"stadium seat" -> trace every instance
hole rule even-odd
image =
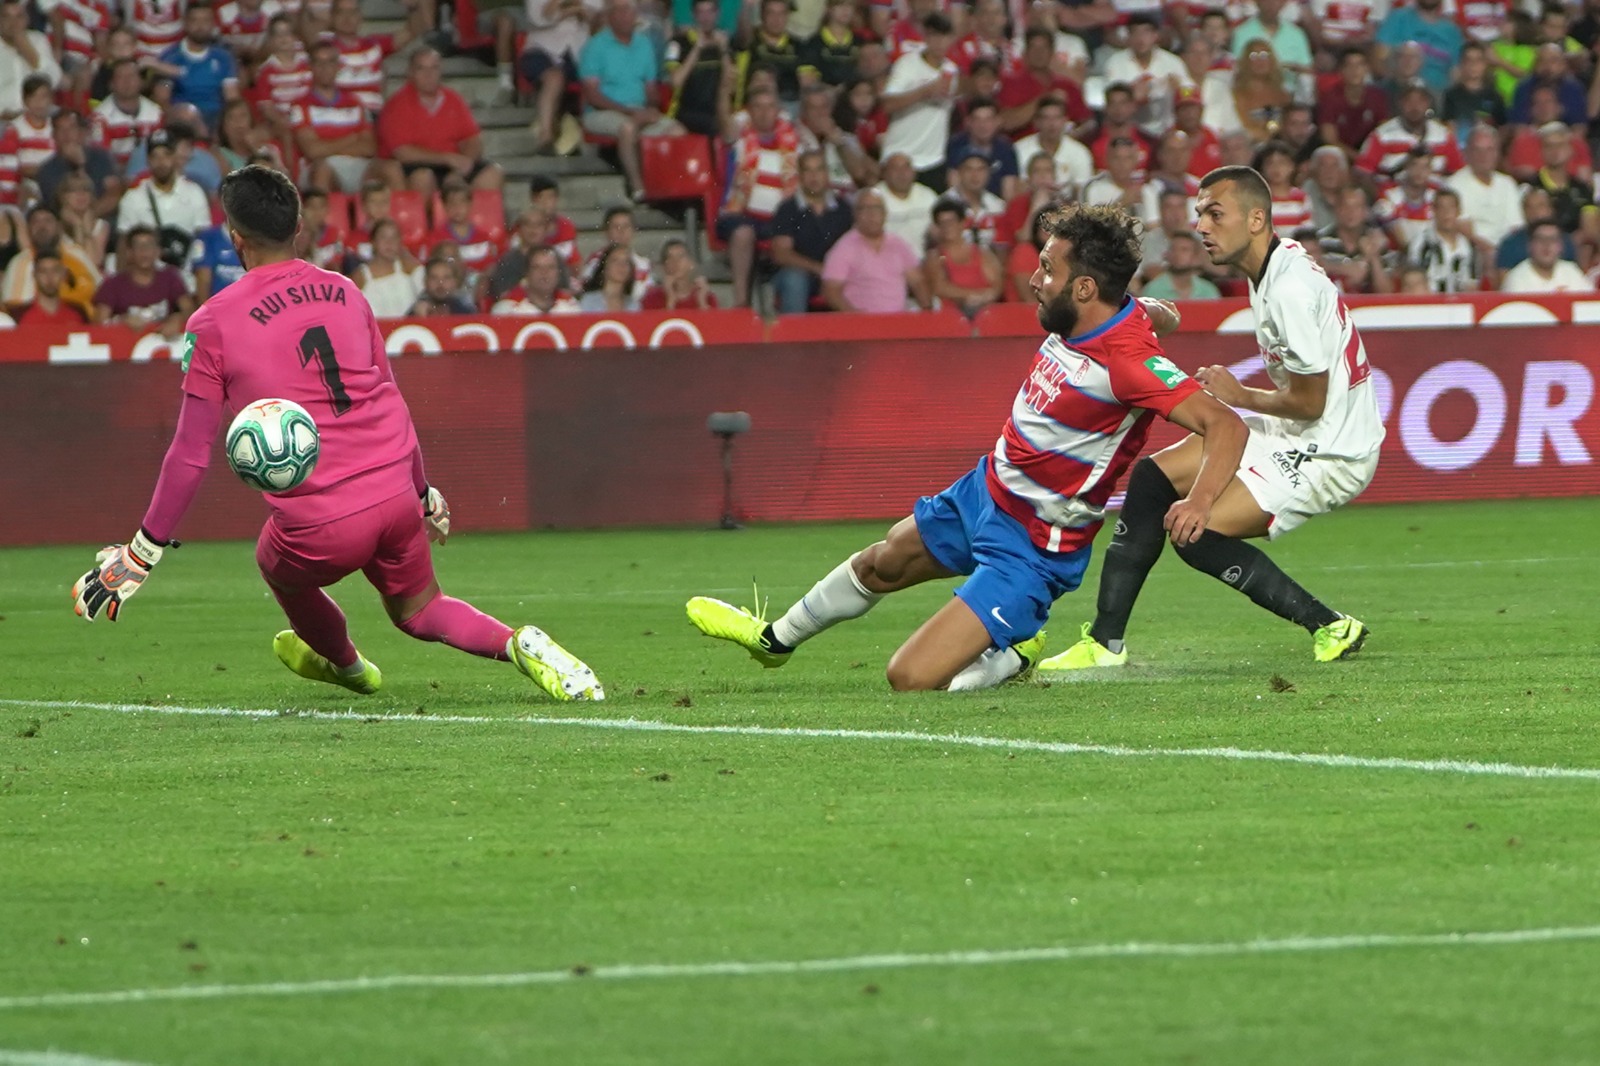
[[[483,48],[493,48],[495,44],[494,36],[479,31],[479,14],[475,0],[455,0],[454,8],[457,39],[456,45],[459,50],[466,51]]]
[[[345,193],[337,191],[328,192],[328,209],[327,224],[331,232],[331,236],[341,243],[347,243],[352,224],[351,198]]]
[[[489,234],[492,240],[499,242],[504,238],[507,226],[503,197],[500,190],[490,189],[474,189],[471,216],[472,223]],[[436,192],[430,206],[430,214],[434,228],[443,226],[445,219],[442,196]]]
[[[686,134],[677,136],[641,138],[641,163],[645,198],[650,201],[702,200],[714,184],[710,139],[702,135]]]
[[[414,250],[425,245],[430,228],[428,220],[427,205],[420,192],[408,189],[391,192],[390,216],[399,226],[402,242],[406,247]],[[354,229],[364,234],[370,225],[358,198],[350,198]]]

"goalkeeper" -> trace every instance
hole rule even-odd
[[[321,437],[319,460],[309,479],[295,489],[266,497],[272,510],[255,549],[258,566],[292,626],[273,641],[275,655],[294,673],[361,693],[375,693],[382,685],[381,671],[354,648],[342,611],[324,589],[358,570],[377,588],[393,624],[416,639],[440,642],[478,656],[510,662],[556,700],[605,698],[593,671],[532,625],[514,629],[441,591],[432,567],[430,541],[443,544],[450,531],[450,513],[440,492],[428,486],[414,426],[388,365],[383,340],[369,304],[350,280],[295,258],[301,201],[292,183],[278,172],[254,164],[228,174],[220,190],[228,231],[247,273],[189,317],[185,339],[183,397],[177,428],[142,526],[128,544],[106,547],[72,589],[75,613],[91,621],[101,613],[114,622],[160,560],[202,480],[225,410],[268,397],[291,399],[311,412]]]

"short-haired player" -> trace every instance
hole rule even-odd
[[[1259,173],[1246,166],[1224,166],[1201,179],[1196,229],[1212,263],[1233,268],[1248,279],[1257,340],[1271,388],[1246,388],[1222,365],[1201,369],[1196,377],[1217,400],[1248,412],[1249,439],[1237,471],[1214,502],[1209,530],[1189,543],[1174,543],[1179,556],[1190,566],[1223,581],[1269,611],[1306,629],[1312,636],[1315,661],[1334,661],[1358,651],[1368,634],[1365,624],[1328,608],[1288,576],[1248,539],[1277,537],[1357,496],[1373,478],[1384,433],[1364,346],[1336,287],[1301,245],[1274,234],[1269,186]],[[1130,476],[1124,506],[1102,569],[1096,615],[1077,644],[1040,664],[1041,672],[1125,665],[1128,656],[1123,639],[1139,591],[1163,549],[1162,515],[1197,481],[1205,442],[1193,436],[1136,464]]]
[[[1204,437],[1200,470],[1183,499],[1175,499],[1163,517],[1173,541],[1186,544],[1206,531],[1213,502],[1236,469],[1247,432],[1239,417],[1164,358],[1152,314],[1167,331],[1178,325],[1172,306],[1135,300],[1126,290],[1141,260],[1139,225],[1119,207],[1072,206],[1049,213],[1042,228],[1048,236],[1030,282],[1046,332],[995,447],[974,469],[938,495],[923,498],[886,536],[840,564],[775,621],[705,596],[688,601],[690,621],[705,634],[739,644],[766,667],[782,666],[798,645],[837,623],[866,614],[884,595],[930,580],[966,575],[954,598],[927,620],[895,653],[887,666],[888,683],[897,690],[987,688],[1017,675],[1037,659],[1051,602],[1080,583],[1107,502],[1125,469],[1141,451],[1153,416],[1160,415]]]
[[[441,642],[480,657],[509,661],[556,699],[603,699],[603,691],[591,670],[532,625],[514,629],[441,591],[434,574],[429,541],[444,542],[451,524],[444,498],[428,484],[413,422],[390,369],[384,341],[369,304],[350,280],[295,257],[302,224],[299,194],[285,175],[254,164],[228,174],[220,187],[228,234],[247,272],[188,318],[183,361],[183,400],[174,437],[141,528],[128,544],[108,546],[73,587],[74,611],[91,622],[101,611],[114,622],[164,553],[203,479],[225,411],[268,397],[290,399],[308,410],[320,431],[319,461],[306,481],[288,492],[266,496],[271,512],[258,540],[255,559],[291,625],[272,642],[276,657],[297,674],[364,694],[378,691],[382,673],[352,645],[342,611],[324,589],[358,570],[377,588],[392,623],[416,639]]]

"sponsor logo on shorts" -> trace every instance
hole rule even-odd
[[[1006,621],[1001,614],[999,606],[991,609],[991,615],[1002,625],[1008,629],[1012,628],[1009,622]]]
[[[1315,458],[1316,445],[1309,445],[1305,450],[1291,449],[1273,452],[1271,458],[1281,473],[1294,487],[1299,488],[1303,483],[1303,476],[1300,472],[1301,464]]]

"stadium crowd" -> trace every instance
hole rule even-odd
[[[1221,163],[1251,163],[1269,180],[1279,235],[1304,243],[1349,293],[1591,292],[1600,276],[1600,216],[1594,196],[1591,131],[1600,139],[1600,0],[1532,6],[1519,0],[974,0],[675,0],[664,10],[632,0],[478,0],[471,13],[492,44],[500,103],[527,103],[537,152],[570,154],[586,139],[615,154],[633,203],[651,200],[640,157],[648,138],[694,138],[707,149],[718,184],[705,242],[728,259],[733,305],[758,304],[764,287],[777,313],[954,306],[971,315],[994,302],[1028,298],[1041,210],[1059,202],[1120,203],[1147,223],[1141,291],[1172,300],[1240,294],[1242,282],[1211,266],[1191,229],[1199,177]],[[284,170],[304,189],[307,259],[352,275],[383,317],[484,312],[519,315],[717,306],[689,243],[669,239],[653,260],[638,251],[632,202],[605,213],[601,247],[585,258],[553,178],[534,177],[527,207],[507,226],[501,167],[489,159],[469,100],[444,82],[435,0],[411,0],[394,34],[367,33],[359,0],[0,0],[0,267],[6,308],[17,322],[122,322],[140,331],[180,332],[186,313],[242,274],[214,200],[223,173],[251,161]],[[384,60],[407,51],[405,84],[387,94]]]

